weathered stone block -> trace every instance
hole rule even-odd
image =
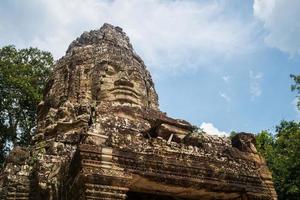
[[[270,173],[263,158],[256,153],[254,135],[243,133],[234,136],[231,141],[227,138],[212,136],[199,132],[189,123],[183,120],[174,119],[159,110],[158,99],[151,76],[143,61],[134,51],[127,36],[120,27],[104,24],[100,29],[84,33],[71,43],[65,56],[58,60],[45,88],[43,101],[38,105],[38,118],[37,135],[33,138],[31,146],[26,149],[16,147],[10,154],[0,175],[0,199],[58,199],[62,200],[79,199],[202,199],[262,199],[275,200],[276,196]]]

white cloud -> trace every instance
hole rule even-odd
[[[249,72],[249,76],[252,80],[253,79],[257,80],[262,79],[263,75],[261,72],[256,73],[256,75],[251,69]]]
[[[225,93],[224,92],[220,92],[219,94],[221,98],[222,97],[225,101],[230,102],[231,100],[231,98]]]
[[[226,75],[222,76],[222,78],[225,83],[229,83],[229,82],[231,78],[229,75]]]
[[[250,84],[249,90],[250,89],[251,100],[253,100],[258,97],[261,96],[262,92],[261,85],[261,81],[263,77],[263,74],[260,72],[259,72],[255,74],[251,69],[249,72]]]
[[[253,8],[254,12],[254,16],[263,22],[264,27],[266,31],[265,43],[270,46],[277,48],[282,51],[289,53],[292,57],[300,53],[300,37],[299,39],[300,31],[299,21],[300,17],[300,0],[254,0]]]
[[[226,12],[225,4],[220,1],[162,1],[158,0],[144,1],[137,0],[127,1],[120,0],[108,1],[91,0],[87,1],[77,0],[30,0],[24,1],[11,0],[2,5],[0,9],[0,24],[7,28],[0,29],[1,45],[12,43],[20,47],[36,46],[52,52],[56,58],[62,57],[70,42],[86,30],[97,29],[105,22],[120,26],[127,32],[135,47],[149,67],[161,69],[184,69],[191,67],[207,66],[207,63],[214,62],[216,57],[227,58],[250,51],[255,47],[254,41],[255,37],[255,24],[245,20],[235,12]]]
[[[218,130],[212,123],[209,123],[203,122],[200,127],[202,129],[208,134],[212,135],[225,136],[229,136],[229,134],[227,132]]]

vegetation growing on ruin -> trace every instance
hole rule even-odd
[[[6,155],[11,148],[17,145],[25,146],[28,145],[36,127],[36,122],[37,104],[41,101],[43,88],[51,70],[51,66],[53,65],[53,58],[51,53],[40,50],[36,48],[17,49],[13,46],[7,46],[0,48],[0,129],[0,167],[3,163]]]

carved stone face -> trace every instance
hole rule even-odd
[[[122,104],[134,106],[147,106],[148,104],[147,100],[148,98],[147,88],[145,75],[142,70],[140,66],[120,66],[112,62],[101,62],[95,66],[98,74],[97,79],[93,81],[95,85],[96,91],[94,90],[95,98],[99,101],[110,101],[116,104]]]

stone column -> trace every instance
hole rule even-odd
[[[127,183],[132,177],[126,173],[123,168],[118,167],[113,161],[113,148],[87,145],[84,144],[79,147],[80,154],[81,169],[79,172],[77,180],[74,181],[74,184],[77,185],[80,191],[73,190],[79,198],[71,194],[72,198],[88,200],[126,200],[126,193],[130,190],[126,187]]]

